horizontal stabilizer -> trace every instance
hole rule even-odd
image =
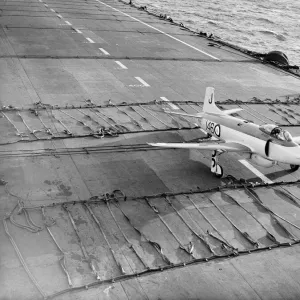
[[[220,114],[225,115],[223,114],[228,115],[229,115],[240,111],[244,109],[241,108],[233,108],[235,109],[231,109],[222,111],[222,113]]]
[[[244,152],[248,153],[252,152],[250,148],[242,144],[237,143],[233,142],[221,143],[211,142],[208,142],[204,143],[147,143],[150,145],[155,147],[174,148],[189,149],[210,150],[221,150],[231,152]]]
[[[169,114],[180,115],[185,116],[198,118],[202,118],[204,114],[205,113],[200,112],[202,113],[192,114],[177,112],[175,112],[168,109],[164,109],[165,112]]]

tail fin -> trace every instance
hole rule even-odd
[[[203,108],[203,112],[208,113],[218,114],[222,114],[222,112],[215,104],[214,92],[214,88],[212,87],[207,87],[206,90],[204,102]]]
[[[242,108],[238,108],[226,110],[221,110],[217,107],[215,103],[214,92],[214,88],[212,87],[207,87],[206,90],[203,108],[203,112],[206,113],[216,114],[221,115],[228,115],[243,110]]]

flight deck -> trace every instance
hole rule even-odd
[[[168,142],[206,142],[207,135],[195,118],[165,114],[166,109],[193,114],[201,112],[206,86],[214,87],[216,102],[220,109],[244,108],[236,116],[259,125],[275,124],[287,130],[294,136],[300,136],[300,75],[287,72],[226,46],[211,47],[209,39],[122,2],[111,0],[62,1],[58,0],[1,1],[0,6],[0,215],[2,221],[0,227],[0,299],[267,299],[300,299],[299,241],[300,237],[300,170],[292,172],[287,165],[279,164],[267,169],[250,163],[240,154],[226,153],[219,158],[225,172],[223,178],[217,178],[210,171],[211,151],[154,148],[147,143]]]

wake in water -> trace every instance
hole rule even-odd
[[[184,0],[182,1],[176,0],[139,0],[132,0],[138,5],[146,5],[149,10],[154,10],[157,12],[170,15],[174,21],[181,23],[192,29],[212,33],[223,40],[250,50],[263,53],[275,50],[283,51],[288,57],[291,64],[300,65],[300,2],[292,0],[267,0],[263,1],[257,0],[226,0],[226,2],[217,0]]]

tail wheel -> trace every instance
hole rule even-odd
[[[292,171],[297,171],[299,169],[299,165],[292,165],[291,163],[290,168]]]

